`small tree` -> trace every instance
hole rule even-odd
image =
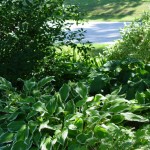
[[[0,24],[0,76],[3,76],[8,79],[12,81],[19,77],[23,78],[27,78],[37,66],[42,59],[46,56],[53,60],[55,56],[55,49],[56,45],[59,47],[64,44],[68,40],[70,41],[68,45],[72,45],[71,39],[75,39],[75,34],[69,37],[65,31],[70,29],[67,22],[66,24],[66,20],[71,19],[77,21],[80,19],[80,14],[76,6],[64,5],[64,0],[0,0],[0,19],[1,17]]]

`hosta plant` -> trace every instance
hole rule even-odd
[[[55,79],[52,77],[47,77],[39,81],[37,81],[33,78],[29,80],[23,81],[23,87],[22,91],[17,91],[11,84],[11,83],[3,78],[0,78],[0,150],[16,150],[18,149],[25,150],[86,150],[121,149],[137,149],[142,148],[146,150],[150,147],[150,140],[149,133],[150,135],[149,116],[144,112],[150,110],[150,105],[139,104],[137,100],[133,100],[129,101],[122,96],[118,96],[119,89],[105,96],[99,93],[93,96],[89,96],[88,91],[89,89],[86,83],[69,83],[62,86],[58,92],[53,91],[52,83]]]

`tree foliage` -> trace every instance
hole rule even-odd
[[[77,21],[80,19],[80,12],[78,12],[78,7],[69,5],[64,5],[64,0],[0,0],[0,19],[1,17],[0,26],[0,75],[3,76],[12,81],[19,77],[23,78],[27,78],[33,71],[37,67],[39,63],[45,56],[49,56],[49,60],[53,61],[55,55],[56,49],[56,45],[59,47],[65,43],[69,45],[73,42],[67,42],[72,40],[77,35],[72,36],[68,36],[66,32],[69,28],[69,24],[65,20],[71,19]]]

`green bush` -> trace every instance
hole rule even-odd
[[[137,95],[141,95],[141,99],[138,98],[139,101],[143,101],[140,103],[148,103],[150,102],[149,99],[150,97],[147,91],[150,87],[150,64],[147,64],[140,61],[134,60],[125,60],[123,61],[119,60],[109,61],[99,68],[100,69],[95,70],[89,74],[89,76],[90,92],[91,94],[102,93],[105,95],[115,90],[116,89],[121,88],[120,93],[121,94],[125,94],[127,99],[134,99],[135,97],[135,92],[136,94]],[[143,96],[146,94],[148,96]]]
[[[60,49],[62,45],[69,45],[76,48],[76,44],[72,41],[77,38],[75,37],[81,33],[78,39],[79,43],[83,37],[83,29],[78,32],[66,34],[68,33],[65,31],[69,31],[69,23],[66,23],[66,20],[70,19],[74,20],[78,22],[81,15],[76,6],[64,5],[64,0],[12,0],[1,0],[0,3],[0,19],[1,17],[0,26],[0,75],[12,81],[16,81],[17,78],[30,78],[33,72],[39,68],[42,68],[41,64],[45,66],[44,61],[46,56],[48,61],[49,60],[47,64],[53,68],[53,62],[55,61],[56,49]],[[50,75],[54,74],[49,69]]]
[[[127,26],[121,31],[122,39],[117,41],[110,49],[107,49],[107,54],[109,50],[108,59],[110,60],[114,60],[130,58],[134,58],[139,59],[143,61],[150,61],[150,13],[145,13],[141,19],[137,20],[136,20],[129,25]]]
[[[149,114],[145,113],[149,111],[150,107],[149,105],[139,104],[137,100],[130,101],[124,98],[124,96],[118,96],[119,89],[105,96],[98,94],[89,97],[88,90],[88,86],[84,83],[71,83],[63,85],[58,92],[53,91],[52,82],[55,78],[51,77],[47,77],[37,82],[34,78],[24,81],[23,89],[22,92],[16,90],[8,81],[3,78],[0,78],[0,150],[16,150],[20,149],[25,150],[62,150],[66,149],[71,150],[89,150],[94,149],[98,150],[110,149],[110,150],[117,149],[140,149],[147,150],[150,146],[150,140],[149,136],[150,132],[149,119]]]

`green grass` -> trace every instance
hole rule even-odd
[[[150,0],[66,0],[66,4],[74,4],[78,5],[80,10],[85,13],[85,17],[83,17],[87,20],[100,21],[132,21],[136,18],[139,18],[144,11],[150,11]]]

